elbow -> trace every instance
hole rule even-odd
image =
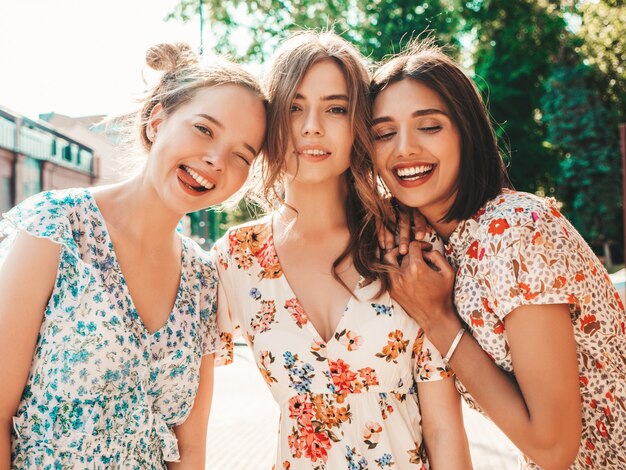
[[[534,446],[534,449],[528,452],[527,456],[536,464],[544,470],[563,470],[567,469],[573,464],[580,449],[581,430],[579,427],[578,432],[562,433],[551,439],[543,439]],[[562,434],[568,434],[567,436]]]

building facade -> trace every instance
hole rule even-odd
[[[27,118],[0,106],[0,214],[8,210],[28,197],[41,191],[91,185],[97,180],[98,160],[92,148],[60,132],[47,124]]]

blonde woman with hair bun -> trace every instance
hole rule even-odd
[[[194,241],[177,233],[176,226],[184,214],[222,203],[240,189],[265,139],[265,97],[254,78],[237,65],[220,60],[203,66],[187,44],[161,44],[150,48],[145,59],[149,67],[164,72],[158,84],[151,91],[138,115],[138,141],[147,158],[142,172],[117,185],[46,192],[29,198],[4,215],[0,230],[5,236],[0,253],[0,468],[178,468],[204,468],[207,424],[213,385],[213,365],[222,361],[230,341],[218,332],[215,301],[217,277],[212,261]]]

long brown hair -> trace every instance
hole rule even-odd
[[[445,222],[470,218],[489,200],[497,196],[503,188],[512,188],[497,142],[487,109],[475,84],[463,71],[460,66],[445,54],[432,38],[417,42],[409,43],[406,51],[390,59],[375,72],[371,88],[372,100],[389,85],[407,79],[418,81],[437,93],[445,103],[451,115],[452,120],[459,130],[461,142],[461,157],[456,199],[442,219]]]
[[[298,86],[311,66],[320,61],[330,59],[340,67],[346,80],[349,97],[348,114],[355,134],[350,157],[350,169],[345,174],[348,192],[345,210],[350,237],[350,241],[344,250],[334,262],[332,272],[334,278],[349,290],[336,271],[341,261],[351,256],[356,269],[368,283],[381,278],[385,291],[389,286],[386,275],[387,270],[377,259],[378,252],[375,222],[377,216],[382,216],[382,205],[377,193],[372,158],[373,147],[369,127],[371,108],[369,88],[370,76],[362,56],[351,44],[332,32],[312,32],[308,31],[295,34],[283,43],[276,54],[266,82],[266,91],[269,99],[267,149],[261,162],[261,193],[266,204],[271,207],[284,202],[280,189],[284,183],[285,159],[291,133],[290,111]]]

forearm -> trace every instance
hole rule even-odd
[[[443,430],[434,430],[423,436],[430,465],[431,470],[464,470],[473,469],[469,451],[469,446],[465,432],[451,432],[447,429]]]
[[[450,364],[456,375],[484,412],[511,440],[523,453],[546,470],[568,467],[562,463],[569,461],[570,449],[564,439],[562,430],[548,400],[535,400],[535,406],[529,405],[515,380],[496,365],[486,354],[471,334],[465,333],[450,360]],[[447,352],[453,338],[460,327],[460,323],[457,318],[442,323],[425,334],[443,355]]]

